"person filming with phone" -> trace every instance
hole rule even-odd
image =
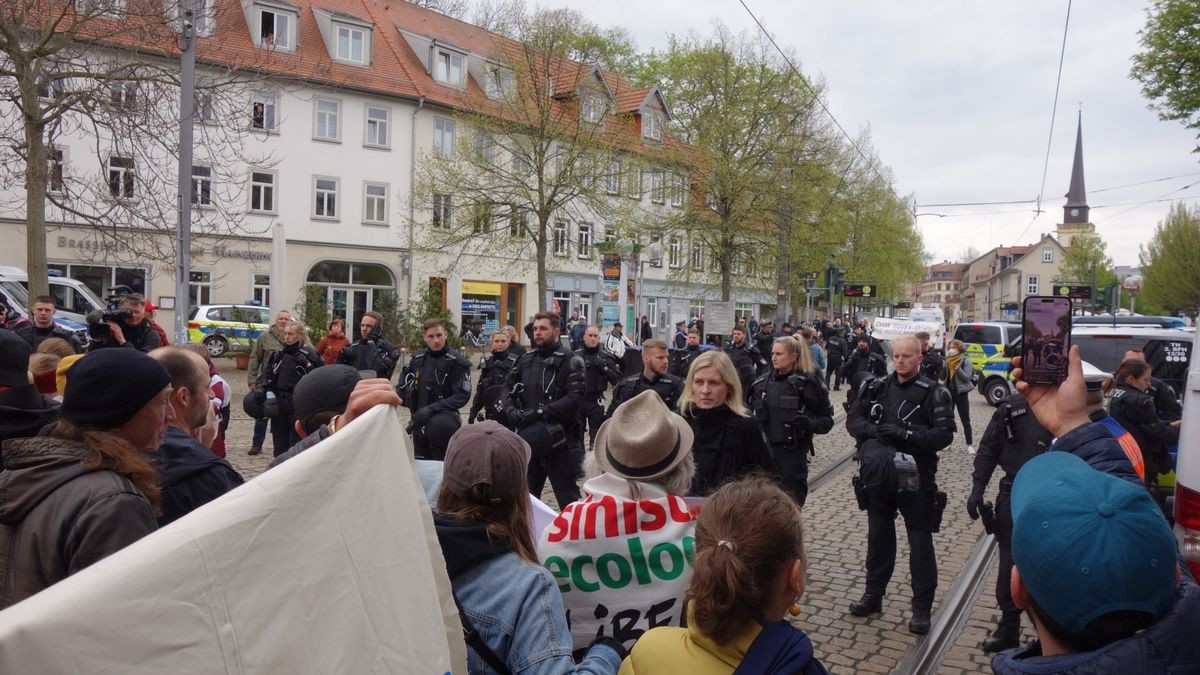
[[[390,380],[400,356],[399,350],[383,336],[383,316],[376,311],[368,311],[360,319],[360,338],[342,350],[338,357],[337,363],[350,365],[356,369],[374,371],[377,377]]]

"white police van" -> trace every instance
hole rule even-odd
[[[1173,510],[1175,529],[1181,555],[1188,565],[1194,577],[1200,578],[1200,397],[1200,360],[1193,351],[1184,387],[1190,404],[1185,403],[1176,466],[1176,483]]]
[[[105,309],[105,304],[84,283],[78,280],[58,275],[53,270],[49,277],[50,295],[54,297],[57,309],[55,319],[56,323],[86,338],[86,315],[90,312]],[[28,292],[28,276],[24,269],[8,266],[0,266],[0,290],[19,315],[33,321],[28,311],[31,304]]]

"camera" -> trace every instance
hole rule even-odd
[[[88,335],[93,340],[100,341],[111,337],[111,328],[107,322],[115,322],[124,324],[132,318],[132,311],[126,308],[91,312],[86,316]]]

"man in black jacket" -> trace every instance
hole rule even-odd
[[[738,326],[733,329],[731,336],[731,341],[726,350],[738,374],[743,392],[749,392],[750,387],[759,371],[766,366],[766,359],[759,351],[755,344],[747,340],[746,332],[744,326]]]
[[[427,349],[416,354],[402,371],[397,393],[411,412],[411,428],[416,458],[443,460],[450,437],[461,425],[459,410],[470,401],[471,389],[470,363],[467,359],[447,346],[448,335],[442,320],[437,318],[425,321],[422,326],[423,336]]]
[[[145,310],[146,300],[141,294],[131,293],[126,295],[120,300],[118,313],[121,318],[105,320],[103,313],[93,312],[88,315],[90,342],[88,351],[113,347],[132,348],[147,353],[161,346],[161,340],[157,332],[152,329]]]
[[[31,350],[28,344],[10,330],[0,328],[0,442],[10,439],[35,436],[42,427],[58,419],[61,406],[52,399],[41,394],[28,380],[28,366]]]
[[[399,350],[383,337],[382,329],[383,316],[377,312],[371,311],[364,314],[360,321],[360,339],[343,348],[338,357],[337,363],[350,365],[357,369],[374,371],[379,378],[390,380],[400,356]]]
[[[580,495],[577,480],[581,471],[583,455],[582,428],[579,417],[586,385],[583,359],[561,346],[559,316],[548,312],[539,312],[532,323],[533,349],[521,356],[505,384],[511,394],[505,410],[509,426],[530,444],[532,453],[528,468],[529,490],[536,497],[540,497],[547,479],[551,482],[557,503],[561,506],[577,501]]]
[[[581,422],[586,424],[590,443],[594,441],[598,429],[605,419],[604,399],[608,385],[615,385],[621,378],[622,371],[614,358],[600,347],[600,335],[597,326],[587,326],[583,338],[583,347],[575,352],[584,361],[586,385],[581,412]]]
[[[36,351],[41,342],[50,337],[57,337],[66,340],[72,347],[76,353],[80,353],[82,349],[76,336],[73,332],[56,324],[54,318],[56,311],[56,304],[53,296],[38,296],[33,302],[33,322],[19,327],[14,331],[28,343],[31,348]]]
[[[192,436],[192,431],[206,425],[211,409],[212,392],[209,386],[208,366],[199,355],[179,347],[163,347],[150,354],[170,373],[172,389],[169,400],[173,415],[155,460],[156,481],[161,488],[161,514],[157,518],[159,526],[164,526],[242,484],[244,479],[226,460],[215,455]]]
[[[914,334],[920,342],[922,350],[922,361],[920,367],[920,373],[925,376],[936,381],[940,381],[945,379],[945,360],[941,354],[932,347],[930,333],[922,331]]]
[[[688,330],[685,349],[676,349],[671,352],[669,374],[682,380],[687,377],[691,362],[700,354],[701,333],[698,328],[693,327]]]
[[[847,360],[841,367],[841,373],[846,379],[850,379],[856,373],[865,371],[877,377],[885,377],[887,373],[886,359],[881,355],[871,350],[870,345],[871,338],[864,333],[860,333],[857,337],[856,347]]]
[[[868,535],[866,593],[850,606],[852,615],[863,616],[881,611],[883,597],[895,566],[896,550],[895,518],[897,510],[903,515],[910,545],[913,595],[909,632],[922,635],[929,631],[931,611],[937,584],[937,570],[932,534],[939,530],[946,497],[936,487],[937,453],[949,445],[956,430],[950,394],[945,387],[919,374],[921,356],[920,341],[906,334],[893,341],[894,374],[867,384],[847,413],[847,430],[862,444],[859,476],[855,480],[856,495],[868,514]]]
[[[621,404],[648,389],[654,390],[670,410],[676,411],[684,383],[681,379],[668,374],[668,352],[666,343],[660,340],[653,339],[646,342],[642,347],[643,374],[629,376],[619,382],[614,390],[614,394],[606,415],[606,419],[611,417]]]
[[[842,365],[850,355],[851,348],[840,329],[826,331],[827,370],[826,375],[826,385],[829,389],[829,380],[833,381],[832,391],[839,391],[845,378],[841,370]]]

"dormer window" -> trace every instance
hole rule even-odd
[[[462,87],[464,59],[462,55],[444,50],[437,50],[433,73],[435,80],[441,83],[456,87]]]
[[[484,77],[484,89],[487,96],[492,99],[497,100],[502,99],[511,100],[515,83],[512,74],[502,66],[487,64],[485,68]]]
[[[337,28],[336,56],[338,60],[365,65],[366,61],[367,47],[369,38],[366,29],[340,25]]]
[[[288,51],[295,50],[295,39],[296,17],[295,13],[285,12],[278,9],[261,7],[257,12],[258,26],[259,46]]]
[[[603,97],[597,94],[584,94],[581,99],[581,120],[587,123],[598,124],[603,123],[605,111],[605,105]]]
[[[662,141],[663,137],[662,119],[657,111],[648,110],[642,114],[642,137],[657,141]]]

